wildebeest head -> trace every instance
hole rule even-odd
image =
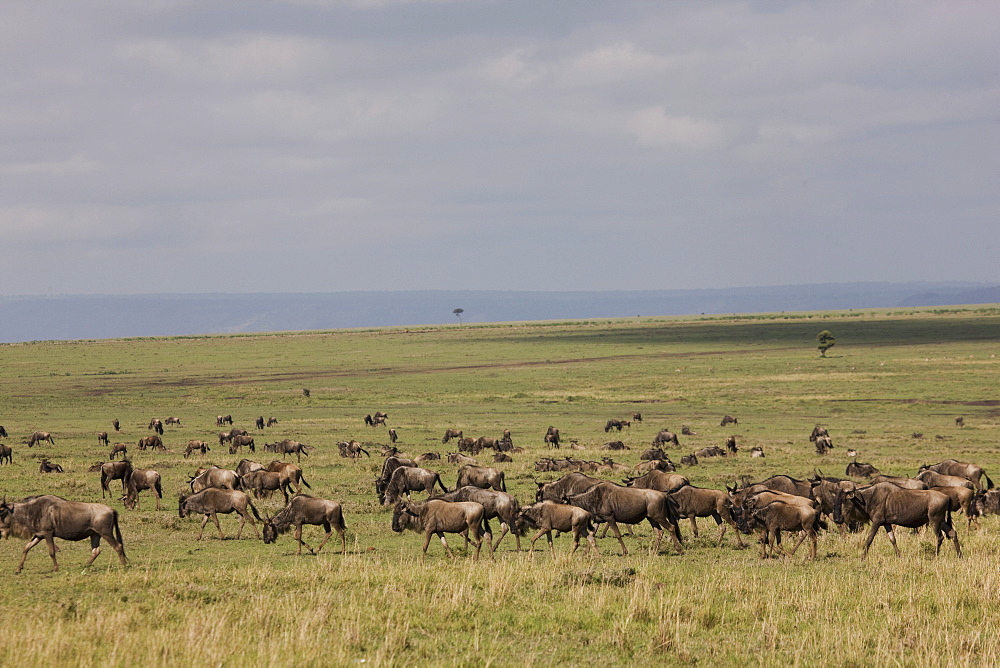
[[[188,512],[187,507],[187,502],[190,495],[186,495],[182,494],[179,498],[178,511],[179,518],[183,518],[187,517]]]
[[[8,503],[5,495],[0,506],[0,537],[7,539],[10,534],[10,529],[12,521],[13,511],[13,506]]]
[[[397,533],[401,533],[413,525],[413,519],[419,516],[414,510],[408,502],[400,500],[394,508],[392,520],[392,530]]]
[[[273,521],[272,517],[267,515],[263,524],[262,534],[263,542],[266,544],[270,544],[276,542],[279,533]]]

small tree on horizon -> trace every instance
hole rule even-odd
[[[462,308],[457,308],[453,310],[453,313],[459,320],[461,326],[462,322],[461,316],[463,312],[464,314],[464,309]]]
[[[835,346],[836,340],[832,333],[827,330],[822,330],[817,336],[818,348],[821,354],[821,357],[826,357],[826,351]]]

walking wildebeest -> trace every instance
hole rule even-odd
[[[446,551],[449,558],[454,558],[445,538],[444,533],[455,533],[470,536],[476,546],[474,559],[478,560],[484,535],[487,539],[489,552],[492,559],[492,539],[488,524],[484,521],[485,510],[482,505],[474,502],[450,502],[431,499],[421,503],[408,503],[401,500],[395,507],[392,520],[392,530],[397,533],[401,533],[407,529],[424,534],[423,557],[425,558],[432,534],[438,535]]]
[[[236,454],[237,450],[241,450],[245,445],[249,450],[251,452],[255,452],[255,442],[252,436],[246,435],[237,435],[232,438],[232,442],[229,449],[229,454]]]
[[[103,499],[106,493],[110,498],[112,494],[107,484],[113,480],[121,480],[122,484],[122,492],[126,493],[126,484],[127,478],[133,473],[133,467],[130,461],[109,462],[102,462],[90,468],[90,471],[100,471],[100,481]]]
[[[472,486],[484,489],[489,488],[499,491],[506,492],[505,475],[503,471],[493,467],[485,467],[470,465],[465,465],[458,470],[457,479],[455,490],[465,486]]]
[[[109,437],[107,432],[98,432],[97,435],[98,443],[106,446],[110,445],[109,441]]]
[[[217,426],[221,426],[227,423],[232,426],[233,422],[233,419],[231,415],[217,415]]]
[[[23,568],[28,552],[41,541],[46,541],[53,564],[53,571],[58,571],[55,538],[74,541],[90,538],[92,548],[91,557],[85,567],[90,567],[100,552],[100,542],[103,538],[117,553],[123,566],[127,564],[118,518],[117,511],[103,504],[70,501],[54,495],[30,496],[9,504],[5,497],[0,505],[0,534],[4,537],[15,536],[29,541],[24,548],[21,560],[15,572],[20,573]]]
[[[516,550],[520,551],[520,536],[523,532],[522,525],[519,520],[520,505],[516,498],[505,492],[471,486],[465,486],[434,498],[450,502],[465,501],[472,501],[484,506],[484,521],[496,518],[500,519],[502,531],[496,542],[491,545],[494,553],[508,532],[513,534],[516,542]]]
[[[181,426],[181,419],[176,417],[171,416],[164,419],[164,425],[172,425]]]
[[[121,455],[123,459],[127,453],[127,448],[126,444],[122,443],[115,443],[109,455],[109,460],[114,460],[117,455]]]
[[[116,433],[120,431],[120,423],[118,419],[117,418],[112,420],[112,425],[114,429]]]
[[[671,498],[678,503],[678,515],[679,519],[690,518],[694,538],[699,536],[695,518],[702,517],[712,517],[720,529],[717,546],[721,547],[727,523],[733,525],[739,549],[745,547],[737,527],[729,511],[729,496],[727,492],[715,489],[695,487],[688,483],[669,493]]]
[[[729,415],[725,415],[720,422],[720,426],[724,427],[730,424],[738,424],[738,419],[735,418]]]
[[[153,435],[141,438],[137,443],[137,447],[140,451],[144,451],[147,449],[156,449],[165,451],[166,449],[161,437],[158,435]]]
[[[237,490],[241,488],[240,477],[235,471],[221,468],[217,466],[213,465],[206,468],[199,468],[189,481],[192,492],[196,493],[207,488],[212,488],[233,490]]]
[[[40,463],[39,470],[42,473],[62,473],[64,472],[63,468],[59,465],[51,462],[47,458],[43,458]]]
[[[277,536],[288,531],[291,527],[295,528],[294,535],[298,544],[297,555],[301,555],[303,545],[313,554],[320,552],[331,536],[335,528],[342,542],[342,554],[346,554],[345,526],[341,504],[337,502],[301,494],[296,494],[278,514],[265,520],[263,527],[263,543],[268,544],[276,542]],[[323,526],[326,534],[315,552],[302,539],[302,528],[304,524]]]
[[[272,416],[268,418],[266,427],[270,427],[278,424],[278,419]]]
[[[654,554],[658,554],[664,528],[670,533],[676,550],[679,554],[683,552],[678,524],[677,505],[667,494],[655,490],[624,487],[611,482],[601,482],[582,493],[573,495],[564,495],[563,501],[582,508],[592,514],[595,522],[607,522],[623,550],[623,556],[627,556],[628,552],[617,524],[638,524],[645,520],[649,522],[656,534],[656,541],[652,549]]]
[[[273,452],[282,455],[295,454],[297,457],[297,461],[301,462],[301,456],[304,455],[308,456],[308,450],[314,447],[287,439],[279,442],[265,445],[265,451]]]
[[[691,484],[685,476],[679,474],[666,472],[659,470],[653,470],[641,476],[629,478],[623,481],[627,486],[642,489],[653,489],[658,491],[670,493],[675,492],[684,486]]]
[[[523,508],[520,513],[520,520],[538,529],[537,533],[531,540],[529,551],[533,553],[535,543],[540,536],[545,535],[553,557],[555,557],[552,532],[567,533],[572,532],[574,540],[570,555],[578,549],[581,535],[585,533],[588,541],[588,555],[592,549],[596,555],[600,556],[594,536],[595,530],[590,512],[576,506],[546,500]]]
[[[810,541],[810,560],[815,560],[817,548],[817,530],[825,527],[817,509],[797,504],[792,504],[781,501],[773,501],[748,513],[735,512],[735,521],[742,531],[748,534],[755,528],[762,530],[762,558],[767,558],[769,549],[773,556],[776,548],[789,555],[794,554],[800,544],[808,537]],[[799,540],[790,552],[786,552],[781,545],[781,531],[794,531],[801,532]]]
[[[652,441],[652,446],[654,447],[661,446],[666,443],[670,443],[679,446],[679,442],[676,433],[666,430],[661,430]]]
[[[928,488],[935,487],[951,486],[964,487],[976,491],[976,487],[971,481],[964,477],[942,474],[929,469],[923,469],[914,477],[928,485]]]
[[[285,479],[295,490],[297,494],[301,493],[301,486],[304,485],[311,490],[311,486],[305,479],[301,467],[293,463],[274,460],[266,467],[266,471],[279,473],[282,477],[283,482]]]
[[[215,488],[208,488],[189,495],[182,495],[179,499],[178,514],[181,519],[193,514],[205,514],[197,540],[202,540],[204,529],[210,517],[214,522],[219,532],[220,539],[225,539],[217,518],[218,513],[227,514],[235,512],[241,517],[240,526],[236,535],[236,540],[240,538],[242,530],[248,519],[257,536],[260,535],[253,518],[263,521],[250,500],[249,496],[241,491]],[[253,514],[252,518],[247,512],[248,506]]]
[[[290,481],[277,472],[271,472],[260,469],[251,471],[242,476],[240,480],[242,488],[253,492],[256,498],[260,498],[264,492],[268,493],[279,490],[283,493],[285,503],[288,503],[290,496]]]
[[[184,458],[188,458],[193,452],[198,451],[204,456],[210,449],[207,442],[198,440],[190,440],[187,445],[184,452]]]
[[[138,497],[139,492],[143,490],[151,490],[156,498],[156,510],[160,510],[160,502],[162,498],[161,477],[159,473],[151,469],[136,469],[127,478],[126,489],[126,493],[122,498],[125,508],[131,510],[139,506]]]
[[[163,424],[161,420],[157,418],[152,418],[146,429],[153,429],[157,434],[161,435],[164,433]]]
[[[871,478],[880,475],[880,471],[871,464],[856,462],[858,461],[852,461],[846,466],[845,474],[852,477],[864,477]]]
[[[920,470],[931,470],[942,474],[962,477],[965,478],[974,484],[977,490],[981,491],[983,487],[980,480],[985,477],[986,483],[986,489],[993,489],[993,482],[981,467],[975,464],[965,462],[961,462],[954,459],[947,459],[937,464],[922,466]]]
[[[363,453],[370,458],[370,455],[368,451],[361,447],[361,443],[353,440],[349,442],[342,442],[338,443],[338,449],[341,457],[350,458],[359,458],[361,453]]]
[[[565,475],[556,481],[545,483],[536,482],[536,502],[547,500],[562,502],[564,496],[580,493],[604,481],[600,479],[592,478],[581,473],[573,472]]]
[[[47,440],[50,444],[54,445],[54,440],[49,432],[35,431],[31,435],[28,441],[28,447],[33,447],[35,443],[39,443]]]
[[[463,434],[462,430],[450,429],[446,429],[445,433],[443,437],[442,442],[444,444],[448,443],[452,438],[459,439],[463,439]]]
[[[0,464],[4,464],[4,459],[8,463],[12,464],[12,448],[4,444],[0,444]]]
[[[384,505],[394,505],[405,492],[409,499],[411,491],[425,491],[429,497],[434,497],[434,485],[439,485],[443,493],[449,491],[443,484],[439,475],[435,471],[412,466],[410,467],[399,467],[392,473],[381,500]]]
[[[876,534],[880,528],[884,528],[897,555],[901,556],[893,530],[893,525],[914,528],[929,525],[937,538],[936,555],[940,553],[940,546],[946,536],[953,541],[958,557],[962,556],[960,544],[951,520],[950,509],[951,501],[945,494],[932,490],[918,490],[901,488],[891,483],[879,483],[840,494],[835,509],[835,522],[840,515],[844,503],[852,503],[872,521],[872,528],[865,542],[861,559],[865,559]]]
[[[884,482],[888,482],[902,488],[909,489],[923,490],[930,489],[928,485],[922,481],[913,478],[882,475],[872,476],[870,483],[873,485]]]
[[[965,514],[967,519],[967,528],[971,529],[972,521],[978,517],[977,509],[972,507],[972,502],[976,494],[974,490],[966,487],[958,486],[934,486],[929,489],[942,493],[949,497],[950,503],[949,512],[961,512]]]

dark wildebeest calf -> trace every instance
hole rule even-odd
[[[531,540],[529,551],[533,553],[535,543],[544,533],[554,559],[555,554],[552,536],[552,531],[563,533],[573,533],[574,540],[570,555],[578,549],[581,535],[585,533],[588,541],[588,554],[593,550],[596,556],[600,556],[594,535],[595,531],[591,513],[576,506],[546,500],[528,506],[520,511],[520,520],[538,529],[537,533]]]
[[[265,544],[276,543],[277,536],[288,531],[291,527],[295,528],[294,535],[298,544],[297,555],[301,555],[303,545],[313,554],[321,551],[336,528],[342,543],[342,554],[346,553],[345,527],[341,504],[334,501],[298,494],[275,516],[266,520],[263,527],[263,540]],[[302,528],[304,524],[323,526],[326,534],[315,552],[302,539]]]
[[[0,444],[0,464],[3,464],[5,459],[7,463],[12,463],[12,449],[8,446],[4,444]]]

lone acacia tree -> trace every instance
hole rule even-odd
[[[822,330],[817,336],[818,348],[822,357],[826,357],[826,351],[835,346],[836,340],[832,333],[827,330]]]
[[[459,320],[461,326],[462,322],[461,316],[463,312],[464,314],[464,309],[462,308],[457,308],[453,310],[453,313]]]

